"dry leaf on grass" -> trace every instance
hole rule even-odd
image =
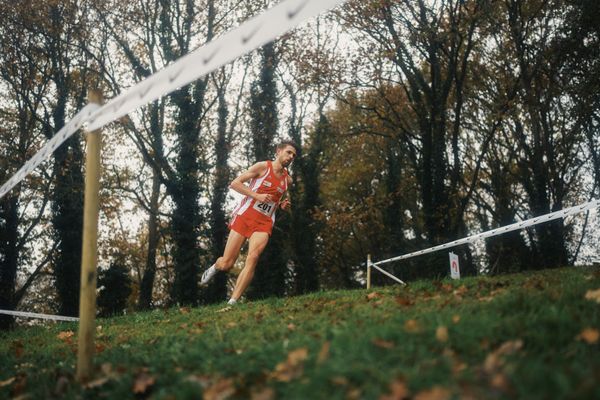
[[[23,355],[24,351],[24,347],[23,343],[19,340],[16,340],[12,342],[12,347],[16,358],[21,358]]]
[[[74,335],[74,332],[72,331],[61,331],[57,336],[57,338],[63,341],[68,343],[72,343],[72,339]]]
[[[324,363],[329,357],[330,347],[330,343],[329,341],[325,341],[321,347],[317,357],[317,363],[320,364]]]
[[[443,343],[447,342],[449,338],[447,326],[438,326],[436,330],[436,335],[435,333],[436,338],[439,342]]]
[[[504,365],[505,361],[504,356],[513,354],[519,351],[523,346],[523,342],[521,339],[517,339],[517,340],[505,342],[497,349],[493,352],[489,354],[486,358],[484,362],[484,371],[489,374],[493,374],[499,371]]]
[[[288,382],[301,376],[302,376],[304,369],[303,363],[308,356],[308,352],[307,348],[301,348],[290,352],[287,357],[286,361],[280,363],[276,366],[275,371],[270,375],[276,380],[283,382]]]
[[[3,387],[11,385],[17,379],[14,377],[12,377],[8,379],[3,381],[0,381],[0,388]]]
[[[597,329],[591,328],[586,328],[575,338],[578,340],[584,341],[588,344],[596,344],[600,338],[600,333]]]
[[[447,400],[451,398],[451,393],[448,389],[438,386],[434,386],[433,388],[426,390],[420,392],[415,395],[414,400]]]
[[[595,289],[597,290],[588,290],[585,295],[585,299],[597,302],[598,303],[600,303],[600,289]]]
[[[133,384],[132,390],[134,394],[142,394],[144,393],[155,384],[156,380],[153,376],[150,375],[145,372],[141,372],[143,373],[138,374]]]
[[[416,333],[420,332],[421,328],[419,324],[416,320],[412,319],[410,319],[405,322],[404,327],[405,331],[409,333]]]
[[[455,315],[452,317],[452,321],[454,324],[458,324],[460,322],[461,318],[459,315]]]
[[[404,379],[400,378],[390,383],[389,388],[389,393],[380,396],[379,400],[400,400],[408,398],[410,394],[409,390]]]
[[[269,387],[264,387],[259,389],[254,389],[251,391],[251,395],[250,399],[253,400],[270,400],[275,399],[275,390]]]
[[[347,386],[349,383],[348,379],[346,377],[342,376],[335,376],[329,380],[335,385],[340,386]]]
[[[509,381],[507,377],[504,373],[496,373],[491,377],[490,382],[490,386],[495,389],[504,392],[509,392],[510,390],[510,385]]]
[[[367,295],[367,299],[370,300],[377,299],[381,297],[381,295],[377,292],[372,292]]]
[[[206,389],[203,394],[203,400],[224,400],[229,398],[235,394],[236,390],[235,385],[233,379],[229,378],[222,378]]]
[[[403,306],[407,307],[415,304],[414,300],[411,299],[407,297],[397,296],[395,299],[397,304]]]
[[[109,381],[109,377],[104,377],[98,378],[88,382],[83,385],[85,389],[91,389],[103,386],[105,384]]]
[[[375,346],[386,349],[392,349],[395,347],[395,343],[391,341],[387,341],[382,339],[376,339],[378,338],[374,339],[373,338],[372,342]]]
[[[468,288],[464,285],[461,285],[460,287],[453,291],[453,294],[458,296],[462,296],[466,293],[468,292]]]

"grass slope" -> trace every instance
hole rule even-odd
[[[414,282],[407,287],[395,286],[365,290],[323,292],[305,296],[243,304],[227,312],[218,312],[223,306],[171,309],[98,320],[96,374],[86,386],[80,386],[74,379],[76,354],[76,324],[52,324],[41,327],[25,327],[0,335],[0,398],[86,398],[223,399],[228,398],[279,399],[383,399],[516,398],[539,399],[600,398],[600,356],[598,338],[600,326],[600,301],[594,291],[600,289],[600,270],[589,268],[569,268],[505,276],[468,278],[458,281]]]

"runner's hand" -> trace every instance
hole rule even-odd
[[[269,194],[257,194],[255,198],[258,202],[265,203],[273,202],[272,201],[272,196]]]
[[[280,207],[282,210],[286,211],[291,208],[291,203],[289,199],[286,199],[281,202]]]

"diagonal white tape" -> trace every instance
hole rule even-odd
[[[4,184],[0,188],[0,199],[15,186],[34,170],[37,166],[50,157],[50,156],[60,145],[74,134],[88,119],[100,106],[96,104],[88,104],[78,113],[58,132],[29,160]]]
[[[385,275],[401,284],[406,285],[406,283],[393,275],[390,273],[384,270],[378,266],[373,264],[370,266],[378,270]]]
[[[54,150],[74,133],[88,120],[88,130],[93,131],[160,97],[205,75],[283,34],[298,25],[301,21],[314,16],[347,0],[286,0],[260,15],[246,22],[236,29],[186,55],[167,67],[135,85],[125,92],[100,107],[96,105],[88,105],[81,111],[50,140],[46,145],[0,188],[0,199],[51,155]]]
[[[477,234],[461,239],[444,244],[392,258],[376,262],[371,264],[373,266],[380,265],[438,251],[463,244],[470,243],[476,240],[495,236],[512,231],[526,228],[541,223],[568,216],[573,215],[600,207],[600,200],[592,200],[592,201],[568,208],[512,224]]]
[[[269,42],[295,27],[305,19],[315,16],[324,11],[330,9],[347,0],[285,0],[262,14],[249,20],[239,27],[210,42],[181,58],[167,67],[135,85],[125,92],[109,101],[90,118],[89,129],[93,131],[174,90],[196,80],[235,59]]]
[[[0,314],[12,315],[17,317],[34,318],[50,320],[63,321],[75,321],[73,322],[79,321],[79,318],[73,317],[61,316],[45,314],[34,313],[28,312],[24,312],[5,310],[0,310]]]

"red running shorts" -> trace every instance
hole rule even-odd
[[[233,230],[247,238],[250,238],[251,235],[256,232],[264,232],[271,236],[273,225],[271,220],[251,218],[247,217],[243,215],[235,215],[229,225],[229,229]]]

